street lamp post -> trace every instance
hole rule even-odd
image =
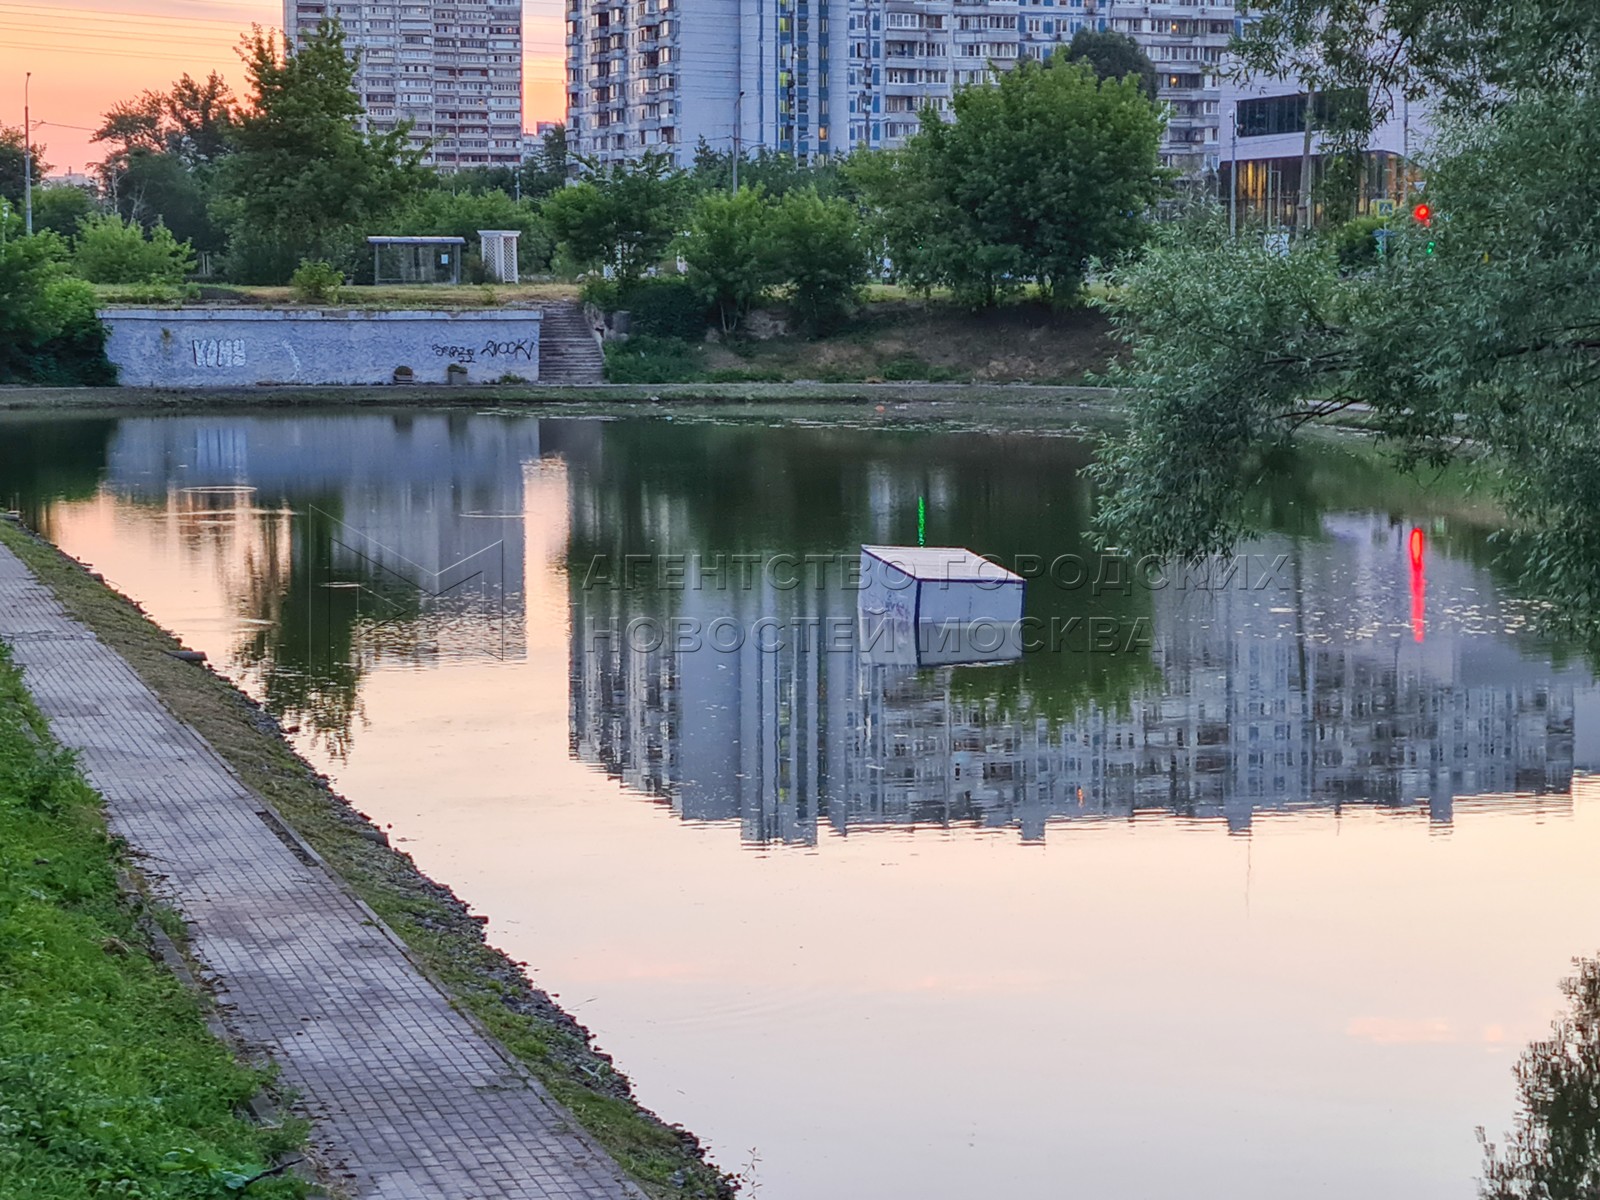
[[[1238,140],[1237,117],[1237,100],[1230,114],[1231,135],[1230,140],[1231,148],[1229,222],[1230,238],[1236,238],[1238,231],[1238,202],[1239,192],[1237,144]]]
[[[742,89],[737,95],[734,106],[734,120],[732,134],[732,192],[736,195],[739,189],[738,178],[739,161],[742,153],[742,101],[745,94]]]
[[[24,146],[24,189],[25,233],[30,236],[33,232],[32,172],[30,96],[31,72],[26,72],[25,77]]]

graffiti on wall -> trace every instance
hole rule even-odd
[[[216,368],[243,367],[246,363],[244,343],[243,339],[192,339],[192,345],[194,366]]]

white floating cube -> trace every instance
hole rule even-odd
[[[1015,660],[1020,654],[1025,580],[1013,572],[964,548],[862,545],[858,610],[863,652],[868,661],[926,666]]]

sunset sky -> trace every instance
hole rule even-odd
[[[101,157],[101,147],[88,139],[105,109],[146,89],[164,90],[184,72],[200,78],[214,69],[222,73],[237,93],[243,89],[242,67],[233,49],[252,23],[280,26],[283,12],[280,0],[35,0],[0,0],[0,125],[22,125],[25,71],[33,72],[31,95],[36,143],[46,147],[43,157],[57,173],[81,170]],[[525,0],[524,126],[531,129],[536,121],[561,119],[564,110],[562,9],[558,0]]]

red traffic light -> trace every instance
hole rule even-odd
[[[1414,219],[1425,226],[1431,224],[1432,211],[1430,206],[1425,203],[1420,203],[1414,207],[1412,214]]]

